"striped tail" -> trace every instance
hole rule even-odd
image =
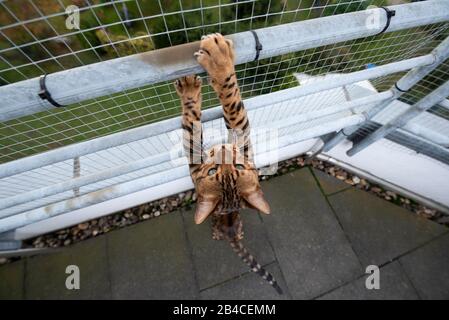
[[[235,253],[248,265],[251,271],[258,274],[272,286],[279,294],[283,294],[282,290],[273,276],[260,265],[255,259],[248,251],[240,241],[228,238],[228,240]]]

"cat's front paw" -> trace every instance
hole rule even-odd
[[[196,52],[194,54],[198,62],[208,73],[212,80],[223,83],[223,80],[227,78],[234,73],[234,50],[232,41],[223,37],[220,33],[214,33],[202,37],[200,45],[200,49]]]
[[[196,75],[192,75],[177,79],[174,84],[177,93],[182,100],[198,100],[201,92],[201,87],[202,81],[200,77]]]

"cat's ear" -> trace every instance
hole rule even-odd
[[[197,203],[196,208],[194,219],[196,224],[201,224],[214,210],[217,205],[218,201],[218,199],[214,200],[207,200],[199,198]]]
[[[268,203],[265,199],[261,190],[257,190],[257,191],[251,193],[246,196],[244,196],[245,200],[250,204],[250,206],[259,211],[265,214],[270,214],[270,207]]]

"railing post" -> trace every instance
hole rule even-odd
[[[390,89],[393,93],[393,96],[389,99],[380,103],[369,110],[365,113],[366,121],[359,125],[342,129],[331,139],[326,142],[322,150],[324,152],[328,151],[344,140],[348,136],[354,133],[380,112],[392,102],[397,99],[409,90],[427,75],[437,68],[437,67],[449,57],[449,36],[430,53],[435,57],[435,61],[433,64],[424,66],[417,67],[411,70],[404,76]]]
[[[403,126],[409,121],[445,99],[449,94],[449,80],[431,93],[426,96],[416,103],[410,108],[393,119],[357,143],[350,149],[346,153],[351,156],[366,148],[366,147],[384,137],[390,133]]]

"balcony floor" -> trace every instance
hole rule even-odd
[[[208,223],[198,226],[193,224],[193,211],[178,211],[76,244],[59,252],[28,258],[0,267],[0,299],[111,299],[356,299],[449,299],[449,229],[410,213],[395,205],[347,185],[323,173],[306,168],[263,182],[263,189],[272,208],[272,215],[262,216],[254,212],[244,211],[245,244],[255,256],[278,280],[286,294],[280,296],[256,275],[251,273],[225,242],[212,240]],[[68,265],[78,265],[81,275],[80,290],[67,290],[65,286],[66,275],[65,270]],[[380,267],[380,290],[365,289],[366,267],[373,264]]]

